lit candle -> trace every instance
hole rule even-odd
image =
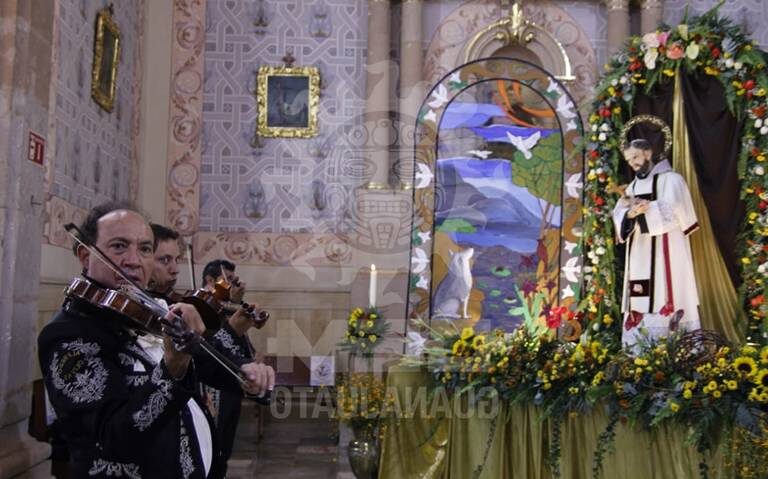
[[[375,303],[377,286],[377,273],[376,269],[375,264],[372,264],[370,268],[369,296],[369,305],[371,308],[375,307]]]

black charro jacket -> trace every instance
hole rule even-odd
[[[68,299],[62,308],[42,331],[38,339],[39,360],[49,398],[57,417],[56,428],[68,446],[70,454],[70,472],[74,478],[173,478],[206,479],[192,417],[187,404],[189,399],[195,399],[206,414],[212,435],[213,459],[208,478],[217,478],[222,476],[222,458],[218,447],[213,422],[198,397],[198,380],[217,388],[234,391],[242,391],[237,381],[205,355],[196,354],[183,378],[176,380],[170,376],[163,362],[156,365],[136,342],[137,337],[118,316],[95,308],[79,300]],[[240,350],[239,342],[232,330],[225,327],[209,338],[210,342],[239,365],[248,353]]]

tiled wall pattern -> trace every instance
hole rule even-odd
[[[143,28],[142,21],[143,0],[124,0],[117,2],[81,0],[60,0],[58,7],[56,70],[55,99],[52,128],[55,133],[53,165],[50,194],[76,207],[86,209],[105,200],[128,200],[133,196],[136,168],[134,125],[137,99],[141,88],[136,81],[140,64],[139,39]],[[90,88],[96,13],[110,3],[114,5],[114,18],[121,31],[121,48],[115,106],[111,114],[103,110],[91,99]]]
[[[720,12],[733,20],[742,27],[759,43],[762,48],[768,48],[768,29],[764,28],[768,20],[768,2],[764,0],[726,0],[725,4],[721,7]],[[665,0],[664,5],[664,21],[673,26],[682,20],[686,7],[688,7],[689,16],[703,13],[717,4],[718,0]]]
[[[354,166],[357,155],[338,149],[339,137],[355,140],[364,105],[366,30],[367,26],[366,3],[360,0],[270,1],[208,0],[206,14],[205,72],[201,177],[200,182],[200,231],[267,233],[336,233],[342,227],[344,211],[349,202],[352,187],[360,185],[363,179]],[[317,66],[321,72],[320,135],[310,139],[254,138],[257,112],[253,93],[257,68],[262,65],[279,65],[290,50],[297,66]],[[266,18],[267,26],[253,25],[258,18]]]

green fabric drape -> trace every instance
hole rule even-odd
[[[444,417],[435,419],[417,418],[390,422],[384,438],[379,473],[380,479],[429,478],[471,479],[483,460],[494,419],[475,417]],[[681,427],[663,426],[654,431],[641,431],[627,425],[617,424],[614,452],[606,453],[602,478],[676,479],[698,477],[699,453],[685,444],[686,432]],[[480,479],[552,479],[546,462],[553,428],[550,421],[540,421],[540,410],[532,405],[508,405],[500,408],[493,437]],[[570,479],[591,479],[592,463],[599,437],[609,421],[600,407],[591,412],[567,419],[562,425],[561,476]],[[408,387],[416,388],[427,383],[427,374],[419,369],[397,367],[388,374],[388,386],[397,389],[399,397],[404,397],[403,391]],[[724,479],[733,475],[723,464],[722,454],[717,453],[707,458],[710,479]]]
[[[684,101],[679,74],[675,80],[673,100],[673,161],[674,169],[682,175],[688,185],[698,220],[700,230],[690,235],[690,242],[699,296],[702,328],[715,330],[725,335],[731,342],[743,342],[743,330],[736,327],[741,312],[738,297],[719,249],[712,228],[707,207],[702,197],[695,168],[693,164],[688,132],[686,123]]]

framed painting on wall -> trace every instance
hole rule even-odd
[[[316,136],[318,132],[318,116],[320,81],[319,69],[314,67],[280,66],[263,66],[258,69],[257,80],[257,99],[258,111],[257,134],[264,137],[309,138]]]
[[[120,34],[119,29],[112,17],[111,7],[99,10],[96,20],[96,28],[94,46],[94,53],[92,69],[92,81],[91,90],[92,98],[105,110],[109,112],[113,111],[116,89],[117,73],[120,51]]]

